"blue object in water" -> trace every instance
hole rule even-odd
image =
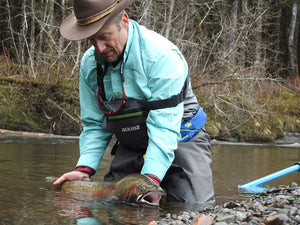
[[[300,171],[300,162],[299,162],[294,165],[287,168],[274,173],[261,178],[245,184],[243,185],[239,185],[238,187],[239,189],[243,189],[247,192],[254,193],[259,193],[263,192],[266,188],[261,186],[262,185],[276,179],[291,173],[298,171]]]

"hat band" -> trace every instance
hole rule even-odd
[[[112,12],[115,8],[122,0],[119,0],[117,1],[111,6],[105,10],[99,13],[88,18],[78,20],[77,18],[77,24],[81,26],[87,25],[92,23],[104,17]]]

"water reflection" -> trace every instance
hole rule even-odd
[[[212,156],[213,158],[213,167],[214,185],[216,192],[216,198],[222,200],[224,198],[225,200],[231,198],[240,198],[237,194],[237,186],[244,184],[270,174],[291,166],[300,160],[300,148],[282,148],[273,146],[213,146]],[[300,173],[293,173],[268,183],[267,186],[277,186],[282,184],[287,185],[294,181],[300,183]]]
[[[54,193],[50,198],[53,204],[57,207],[58,211],[57,210],[58,215],[73,221],[73,223],[82,224],[146,224],[153,220],[158,220],[160,213],[159,208],[153,207],[140,206],[125,204],[115,204],[103,202],[86,202],[75,199],[70,197],[64,193]]]
[[[177,213],[187,209],[200,210],[202,206],[196,206],[174,203],[162,202],[160,208],[145,207],[123,204],[115,204],[100,202],[84,202],[61,193],[51,192],[46,189],[45,176],[59,176],[65,172],[73,170],[79,156],[78,139],[72,139],[21,137],[8,137],[0,136],[0,224],[117,224],[146,224],[153,220],[157,220],[166,213]],[[293,165],[300,160],[300,148],[289,148],[246,146],[222,146],[214,145],[212,149],[213,165],[213,174],[216,198],[219,203],[231,199],[237,199],[241,198],[237,193],[237,186],[251,181]],[[110,152],[108,150],[93,180],[101,180],[108,171],[111,160]],[[300,183],[300,173],[294,173],[269,183],[270,186],[277,186],[281,184],[288,184],[293,181]]]

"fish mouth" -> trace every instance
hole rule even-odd
[[[153,206],[159,206],[159,203],[162,196],[162,193],[160,192],[148,192],[148,193],[140,195],[137,198],[137,202]]]

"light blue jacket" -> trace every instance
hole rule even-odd
[[[165,99],[177,94],[182,90],[185,81],[188,74],[188,66],[183,56],[175,45],[160,35],[138,24],[134,21],[130,20],[128,32],[128,37],[123,59],[124,61],[124,73],[126,98],[143,99],[150,101]],[[97,102],[97,95],[98,87],[97,82],[96,61],[103,64],[103,61],[97,53],[95,53],[95,48],[91,47],[85,53],[82,59],[80,71],[80,91],[81,119],[84,125],[83,130],[80,136],[80,156],[77,166],[87,166],[92,168],[97,171],[102,157],[111,138],[112,134],[101,130],[102,122],[104,118],[104,114],[99,110]],[[174,152],[180,139],[180,127],[182,120],[184,110],[183,103],[179,103],[176,107],[153,110],[149,112],[146,122],[148,130],[149,141],[141,174],[152,174],[162,180],[174,158]],[[109,101],[122,98],[122,84],[120,76],[120,63],[115,67],[109,65],[107,72],[104,78],[104,82],[106,97]]]

